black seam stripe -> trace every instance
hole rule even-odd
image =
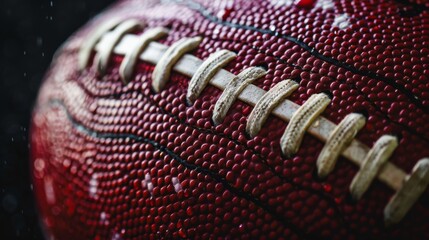
[[[427,114],[429,113],[429,107],[425,107],[422,102],[420,98],[404,87],[397,83],[392,79],[381,76],[373,72],[360,70],[350,65],[333,58],[327,57],[320,53],[316,50],[305,43],[294,37],[271,30],[267,29],[261,29],[253,26],[243,25],[222,20],[212,14],[209,10],[205,8],[200,4],[192,1],[171,0],[180,4],[181,3],[191,9],[195,10],[208,20],[216,23],[234,28],[249,30],[259,32],[263,34],[267,34],[285,39],[296,44],[308,52],[312,55],[319,59],[345,69],[355,74],[368,77],[374,79],[382,81],[398,90],[403,94],[406,95],[409,100]]]
[[[179,123],[198,131],[201,133],[210,134],[216,135],[227,139],[237,145],[242,147],[258,157],[262,164],[266,166],[270,171],[284,183],[288,183],[295,189],[304,190],[316,195],[322,199],[326,200],[329,205],[334,209],[336,213],[344,227],[350,230],[349,226],[343,216],[342,211],[331,197],[323,191],[319,191],[309,187],[306,187],[296,183],[276,172],[273,166],[268,163],[266,156],[265,157],[261,154],[250,148],[244,143],[242,143],[235,139],[229,136],[222,133],[216,132],[211,129],[207,129],[196,126],[189,124],[182,120],[177,116],[167,111],[156,103],[150,98],[146,98],[152,105],[157,107],[161,113],[165,114],[174,119]],[[103,95],[104,98],[114,98],[119,96],[113,94],[111,95]],[[91,94],[79,81],[78,83],[81,87],[87,94]]]
[[[131,134],[102,133],[90,129],[78,122],[71,114],[66,107],[63,101],[58,99],[51,99],[47,105],[48,107],[57,106],[62,108],[66,113],[68,119],[76,130],[91,137],[101,139],[105,139],[109,138],[114,139],[126,139],[126,138],[151,145],[156,149],[166,154],[189,170],[194,170],[205,175],[209,176],[218,182],[222,183],[223,186],[236,196],[245,199],[259,207],[271,215],[278,221],[286,227],[290,229],[302,239],[314,239],[317,237],[307,233],[306,233],[283,216],[276,214],[274,209],[264,203],[260,200],[230,185],[226,179],[211,171],[205,168],[192,164],[181,158],[173,151],[155,141],[146,138]]]

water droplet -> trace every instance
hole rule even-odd
[[[122,240],[122,238],[120,234],[118,233],[114,233],[112,237],[112,240]]]
[[[192,216],[193,215],[193,211],[192,207],[188,207],[186,211],[186,212],[188,216]]]
[[[145,178],[142,183],[143,187],[147,188],[151,195],[152,197],[153,192],[153,188],[154,188],[153,184],[151,180],[151,177],[148,172],[145,176]]]
[[[7,212],[12,213],[16,210],[17,206],[18,206],[17,201],[15,196],[11,194],[7,194],[2,200],[2,205],[3,209]]]
[[[325,0],[323,1],[317,1],[316,6],[315,4],[315,8],[320,8],[324,10],[331,9],[333,9],[335,6],[335,2],[334,4],[333,0]]]
[[[295,3],[298,7],[309,8],[315,7],[314,6],[317,0],[296,0]]]
[[[34,168],[35,170],[40,172],[44,170],[45,166],[45,161],[42,159],[39,158],[35,160],[34,163]]]
[[[55,204],[56,200],[55,193],[53,185],[53,181],[51,177],[49,176],[48,176],[44,178],[44,187],[47,203],[53,205],[51,204]]]
[[[100,217],[100,223],[103,225],[109,225],[109,215],[104,212],[101,212]]]
[[[91,197],[96,197],[97,195],[98,181],[97,177],[98,177],[96,173],[94,173],[91,178],[90,182],[89,183],[89,193]]]
[[[239,230],[240,232],[244,232],[245,231],[245,227],[244,224],[240,224],[239,226]]]
[[[219,18],[224,21],[229,17],[234,10],[233,6],[234,2],[235,1],[225,1],[227,2],[223,4],[223,8],[219,11],[217,15],[218,17]]]
[[[178,178],[177,177],[173,177],[172,179],[172,183],[176,192],[180,192],[178,191],[182,190],[182,187],[180,183]]]
[[[43,42],[43,41],[42,37],[37,37],[36,42],[37,46],[40,46],[38,47],[42,46]]]
[[[323,188],[325,192],[329,192],[328,193],[332,191],[332,186],[328,184],[323,184]]]
[[[181,230],[180,228],[178,233],[181,238],[187,238],[186,232],[181,228]]]
[[[334,27],[338,27],[339,29],[343,29],[347,28],[350,24],[349,22],[349,18],[348,14],[344,13],[336,16],[332,25]]]

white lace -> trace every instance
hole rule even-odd
[[[417,201],[419,197],[423,194],[429,184],[429,158],[424,158],[418,162],[414,167],[411,174],[407,176],[402,187],[396,192],[387,205],[384,210],[384,217],[386,225],[390,225],[398,223],[406,214]]]
[[[100,40],[103,35],[114,28],[123,21],[119,19],[113,19],[96,28],[96,31],[92,32],[92,33],[83,43],[80,49],[79,54],[79,69],[82,71],[86,68],[89,62],[91,54],[96,45]]]
[[[290,95],[298,88],[298,84],[291,80],[284,80],[277,84],[264,95],[259,100],[250,114],[247,121],[246,130],[250,137],[254,137],[257,135],[274,108],[283,100]]]
[[[162,38],[168,34],[168,30],[161,27],[150,29],[146,31],[146,32],[139,36],[139,38],[133,49],[127,53],[124,58],[119,71],[122,81],[126,84],[130,82],[137,62],[139,60],[139,56],[144,49],[148,46],[150,42]]]
[[[385,135],[378,139],[371,149],[363,162],[363,164],[358,172],[355,176],[350,186],[350,192],[353,199],[359,200],[366,191],[380,169],[383,165],[391,156],[398,145],[397,137]]]
[[[319,177],[324,178],[331,173],[334,168],[338,158],[342,151],[349,145],[356,135],[360,129],[364,127],[366,120],[364,116],[360,114],[355,113],[351,113],[346,116],[336,127],[329,137],[324,147],[320,153],[317,161],[317,165],[318,173]]]
[[[327,95],[322,93],[312,95],[296,112],[295,112],[290,120],[282,137],[281,138],[280,143],[282,151],[285,156],[290,157],[294,155],[298,150],[300,146],[305,133],[306,133],[308,128],[315,122],[317,118],[325,109],[330,103],[330,99]]]
[[[399,222],[405,215],[427,187],[429,183],[429,159],[425,158],[420,160],[409,175],[393,164],[387,161],[399,143],[394,136],[381,136],[371,149],[354,138],[359,130],[365,125],[365,118],[360,114],[352,113],[346,116],[340,124],[336,125],[320,115],[330,103],[329,97],[325,93],[314,94],[301,106],[286,99],[299,85],[289,79],[281,82],[267,92],[250,83],[264,75],[266,71],[252,67],[244,70],[237,76],[223,69],[224,66],[235,58],[235,54],[226,50],[221,50],[213,54],[205,61],[186,53],[196,49],[201,41],[199,37],[181,39],[170,47],[153,41],[165,35],[167,31],[160,31],[151,37],[139,37],[125,34],[144,24],[137,24],[133,19],[120,24],[114,21],[99,28],[81,48],[79,56],[79,65],[82,70],[87,67],[92,51],[96,50],[99,56],[98,69],[102,74],[106,69],[108,58],[112,53],[126,55],[126,60],[121,66],[121,76],[125,84],[129,81],[134,70],[137,59],[151,63],[156,65],[152,81],[153,88],[157,92],[161,91],[165,86],[170,76],[171,71],[175,70],[191,78],[187,94],[187,101],[191,103],[197,99],[208,83],[224,91],[216,103],[213,113],[213,120],[215,124],[221,124],[225,116],[235,100],[239,99],[248,104],[255,107],[249,116],[246,131],[252,137],[258,134],[269,115],[273,114],[289,123],[280,141],[282,152],[287,156],[293,156],[298,150],[305,133],[308,132],[326,143],[319,156],[317,162],[318,172],[322,178],[332,171],[340,154],[361,167],[350,186],[352,198],[358,199],[362,197],[376,176],[396,192],[384,209],[385,224],[393,224]]]
[[[96,57],[96,64],[98,72],[103,76],[105,73],[112,54],[114,48],[120,40],[125,34],[142,28],[144,26],[139,21],[135,20],[127,20],[120,24],[113,30],[112,34],[108,40],[108,42],[103,50],[98,52],[98,54]]]
[[[227,65],[230,61],[235,60],[236,54],[230,51],[226,50],[220,50],[211,55],[208,59],[205,60],[201,66],[200,66],[192,77],[188,87],[188,89],[186,97],[189,104],[193,103],[196,100],[207,85],[212,77],[223,67]]]
[[[213,116],[212,119],[216,126],[217,125],[221,124],[227,113],[239,95],[243,90],[248,85],[255,80],[262,77],[262,76],[266,75],[266,71],[264,69],[256,67],[251,67],[244,70],[229,82],[225,89],[222,93],[215,105],[213,112]]]
[[[152,85],[153,89],[157,92],[161,91],[168,81],[173,67],[177,62],[185,53],[193,50],[198,47],[198,46],[201,41],[201,37],[196,37],[192,38],[184,38],[178,41],[168,48],[163,55],[157,64],[152,75]]]

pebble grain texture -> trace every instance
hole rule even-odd
[[[208,85],[191,106],[185,101],[189,78],[173,72],[167,85],[157,94],[151,89],[152,73],[155,66],[144,62],[139,62],[132,80],[125,86],[118,73],[123,56],[113,55],[104,77],[99,77],[92,62],[84,72],[79,72],[77,63],[79,46],[98,25],[113,16],[138,19],[147,24],[147,28],[162,26],[170,29],[169,35],[158,42],[169,45],[185,37],[202,36],[202,42],[192,54],[203,60],[222,48],[235,52],[238,56],[224,68],[236,75],[248,67],[260,66],[267,69],[267,74],[253,83],[267,91],[280,81],[290,79],[299,82],[299,88],[287,98],[301,105],[313,94],[324,92],[331,94],[333,99],[322,115],[337,124],[349,113],[358,112],[367,115],[367,123],[356,137],[370,147],[383,134],[392,134],[400,137],[399,145],[389,161],[409,172],[417,161],[429,155],[429,5],[410,1],[329,1],[246,1],[222,2],[202,1],[140,1],[130,0],[119,2],[68,40],[48,71],[34,111],[31,138],[34,182],[42,220],[49,235],[62,239],[256,239],[356,239],[365,237],[379,239],[429,239],[429,208],[427,191],[402,222],[391,228],[385,228],[383,220],[383,209],[394,192],[378,181],[374,181],[361,200],[354,202],[350,200],[348,188],[358,168],[340,157],[333,172],[323,181],[316,176],[316,161],[324,143],[306,133],[297,155],[289,158],[282,156],[279,141],[288,123],[274,117],[269,117],[260,132],[253,138],[248,138],[245,131],[248,116],[253,108],[237,100],[220,125],[214,126],[211,121],[213,109],[221,91]]]

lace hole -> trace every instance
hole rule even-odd
[[[213,121],[213,117],[212,119],[210,116],[209,121],[211,125],[211,126],[216,127],[217,127],[217,126],[222,124],[222,122],[218,124],[217,124]]]
[[[252,135],[251,137],[250,134],[246,131],[245,130],[243,134],[247,140],[249,140],[253,139]]]
[[[261,63],[259,64],[255,67],[259,67],[265,70],[266,71],[270,70],[269,69],[268,64],[266,63]]]
[[[289,159],[287,160],[291,159],[289,160],[294,159],[292,158],[296,155],[293,155],[289,156],[283,153],[283,151],[280,151],[280,156],[284,159]]]
[[[168,23],[163,27],[169,30],[172,30],[173,28],[173,23],[171,22],[169,23]]]
[[[302,80],[301,76],[298,75],[297,77],[291,79],[294,81],[299,84],[300,84],[300,83]]]
[[[399,143],[403,137],[402,133],[398,132],[396,132],[392,133],[394,132],[388,134],[391,135],[395,137],[396,137],[396,138],[398,142]]]
[[[367,119],[369,118],[369,114],[367,110],[365,109],[360,109],[362,110],[358,110],[354,112],[362,115],[366,118],[364,119]]]
[[[321,92],[325,94],[332,100],[334,96],[332,92],[328,90],[324,90],[326,91],[323,91]]]
[[[312,173],[312,177],[315,181],[320,183],[324,181],[324,179],[319,176],[318,173],[317,167],[314,167]]]
[[[194,106],[193,105],[193,102],[191,102],[187,99],[185,99],[185,106],[190,107]]]
[[[349,204],[350,205],[356,205],[358,202],[358,200],[354,199],[350,193],[351,192],[347,192],[347,194],[345,198],[345,203]]]

